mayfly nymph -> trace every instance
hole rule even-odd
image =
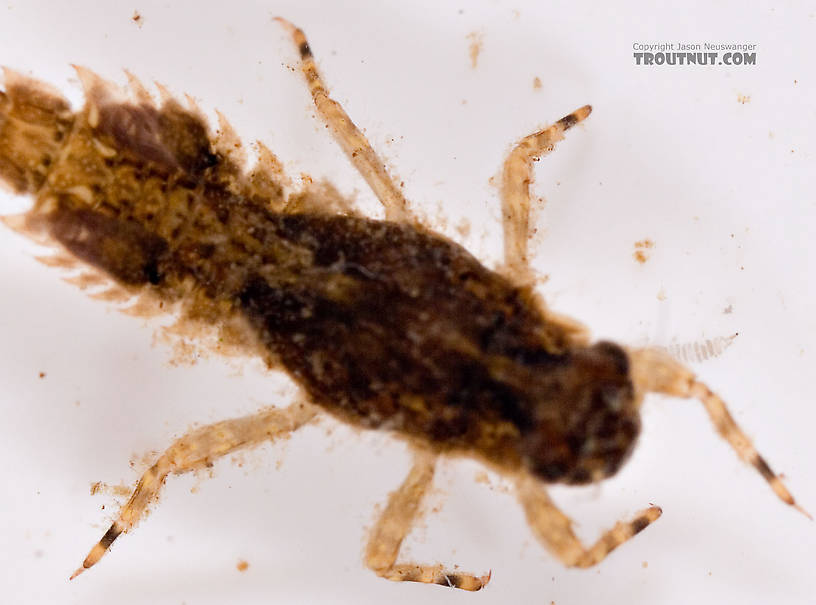
[[[364,217],[349,209],[328,187],[286,195],[283,172],[272,152],[260,144],[256,166],[246,169],[235,134],[223,118],[215,136],[194,104],[183,106],[163,91],[160,104],[131,75],[128,93],[77,67],[87,101],[77,112],[55,89],[5,69],[5,92],[0,92],[0,180],[15,193],[35,198],[29,211],[3,219],[9,226],[56,250],[42,261],[57,266],[79,266],[110,286],[97,296],[177,313],[180,320],[213,326],[222,341],[287,372],[305,393],[303,402],[205,426],[179,438],[145,472],[117,518],[72,578],[99,561],[119,535],[131,529],[158,495],[167,476],[199,469],[230,452],[286,436],[324,412],[361,428],[387,430],[406,440],[416,453],[412,470],[391,497],[371,532],[364,562],[383,578],[479,590],[490,578],[444,567],[398,561],[400,547],[431,484],[438,456],[472,456],[512,480],[532,531],[566,566],[592,566],[662,515],[653,505],[615,526],[586,548],[573,532],[571,521],[547,495],[547,483],[588,484],[614,475],[630,455],[640,431],[640,407],[647,392],[701,400],[716,429],[744,461],[755,468],[784,502],[803,511],[731,417],[723,401],[682,365],[660,350],[627,348],[608,342],[592,342],[580,324],[547,310],[535,292],[527,261],[532,165],[592,111],[587,105],[517,143],[503,165],[501,193],[505,260],[498,270],[487,269],[461,246],[421,225],[375,151],[323,84],[303,32],[279,18],[299,49],[300,65],[319,115],[384,207],[384,221]]]

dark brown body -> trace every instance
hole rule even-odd
[[[18,191],[37,194],[36,206],[28,215],[28,229],[45,233],[78,257],[134,291],[147,290],[169,303],[181,302],[184,314],[216,323],[227,317],[243,317],[270,364],[281,364],[321,407],[360,426],[393,430],[444,451],[466,452],[510,470],[525,466],[544,480],[583,483],[613,474],[631,450],[640,425],[626,354],[613,343],[578,348],[559,324],[547,322],[532,292],[489,270],[458,245],[419,227],[349,216],[293,211],[273,178],[259,170],[247,175],[226,146],[213,142],[202,119],[171,101],[158,110],[149,105],[113,102],[101,82],[86,82],[89,102],[84,111],[73,115],[61,100],[26,83],[11,84],[0,98],[0,175]]]

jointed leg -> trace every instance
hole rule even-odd
[[[364,136],[351,120],[340,104],[330,98],[329,94],[319,74],[307,41],[303,32],[287,21],[279,17],[275,19],[288,30],[299,50],[301,61],[301,68],[306,78],[313,99],[318,112],[331,130],[335,139],[347,155],[352,163],[364,178],[384,207],[387,220],[397,221],[406,220],[410,217],[405,199],[386,170],[384,164]]]
[[[591,107],[586,105],[559,120],[550,127],[522,139],[509,155],[504,164],[502,182],[502,206],[505,252],[505,263],[508,269],[526,277],[529,271],[527,263],[527,243],[529,235],[530,186],[533,181],[532,163],[552,150],[557,142],[563,139],[564,132],[587,117],[591,111]]]
[[[417,456],[413,467],[408,476],[400,487],[390,495],[388,505],[375,526],[366,549],[366,565],[380,576],[393,581],[408,581],[437,584],[472,591],[480,590],[489,580],[489,575],[480,577],[471,574],[447,571],[440,565],[397,564],[396,560],[403,540],[410,530],[417,516],[421,501],[431,484],[435,468],[435,457],[422,451]]]
[[[736,423],[722,399],[714,393],[703,383],[697,380],[691,371],[662,351],[654,349],[638,349],[629,351],[632,368],[632,374],[636,389],[640,397],[649,392],[660,393],[678,397],[698,399],[704,406],[717,431],[731,446],[742,460],[754,467],[770,485],[779,498],[812,519],[811,515],[797,504],[780,479],[771,469],[765,460],[756,450],[749,439]]]
[[[567,566],[585,568],[598,564],[613,550],[644,529],[662,515],[661,509],[655,506],[642,510],[631,521],[619,522],[610,530],[604,533],[598,541],[587,549],[572,530],[572,521],[550,499],[545,487],[532,478],[525,477],[519,480],[517,487],[519,500],[525,511],[529,525],[542,543]]]
[[[152,467],[143,474],[129,500],[121,510],[119,516],[102,538],[92,549],[79,569],[74,572],[72,579],[98,562],[119,535],[130,530],[144,514],[150,503],[155,500],[168,474],[180,474],[208,466],[216,459],[234,451],[287,435],[312,419],[316,413],[315,407],[302,403],[296,403],[282,410],[272,409],[249,416],[220,422],[197,429],[179,439],[165,451]]]

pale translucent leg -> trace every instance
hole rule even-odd
[[[591,113],[591,107],[586,105],[559,120],[550,127],[525,137],[516,145],[507,158],[504,164],[501,188],[505,263],[508,270],[523,278],[529,277],[527,253],[527,244],[529,236],[530,195],[530,186],[533,181],[532,164],[553,149],[556,143],[564,138],[562,133],[583,120]]]
[[[339,103],[330,98],[328,91],[320,76],[304,32],[279,16],[276,20],[284,26],[291,35],[299,50],[302,71],[307,81],[314,102],[318,112],[330,129],[335,139],[374,192],[384,208],[386,219],[393,221],[410,220],[407,201],[387,171],[383,162],[362,133],[355,125]]]
[[[585,547],[572,530],[572,520],[561,511],[551,500],[544,485],[530,477],[524,477],[517,482],[517,494],[526,514],[528,523],[538,539],[567,566],[585,568],[598,564],[613,550],[644,529],[662,515],[662,511],[659,507],[653,506],[639,512],[632,520],[618,522],[612,529],[607,531],[589,548]]]
[[[780,499],[812,519],[809,513],[797,504],[780,479],[771,469],[765,460],[756,450],[749,439],[731,416],[723,400],[695,377],[694,373],[661,350],[653,349],[637,349],[628,351],[631,362],[631,370],[636,389],[640,398],[647,392],[660,393],[678,397],[698,399],[702,403],[717,431],[731,446],[742,460],[754,467],[770,485]]]
[[[411,529],[417,517],[422,498],[431,485],[435,468],[435,456],[425,452],[419,452],[408,476],[400,487],[390,495],[388,504],[373,530],[366,549],[365,557],[367,566],[382,577],[394,581],[406,581],[437,584],[472,591],[480,590],[489,580],[489,575],[479,577],[466,573],[449,571],[438,565],[400,564],[396,563],[402,541]]]
[[[72,579],[98,562],[119,535],[128,531],[143,517],[148,507],[157,497],[168,474],[180,474],[209,466],[218,458],[235,451],[286,436],[312,419],[318,413],[313,406],[305,403],[296,403],[284,409],[271,409],[252,415],[220,422],[197,429],[178,439],[142,476],[129,500],[122,509],[118,517],[97,544],[93,547],[80,568],[73,573]]]

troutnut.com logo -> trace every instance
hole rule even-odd
[[[727,65],[756,65],[756,44],[750,43],[684,43],[680,42],[666,43],[653,43],[635,42],[633,45],[635,64],[644,66],[683,65],[699,65],[706,66]]]

